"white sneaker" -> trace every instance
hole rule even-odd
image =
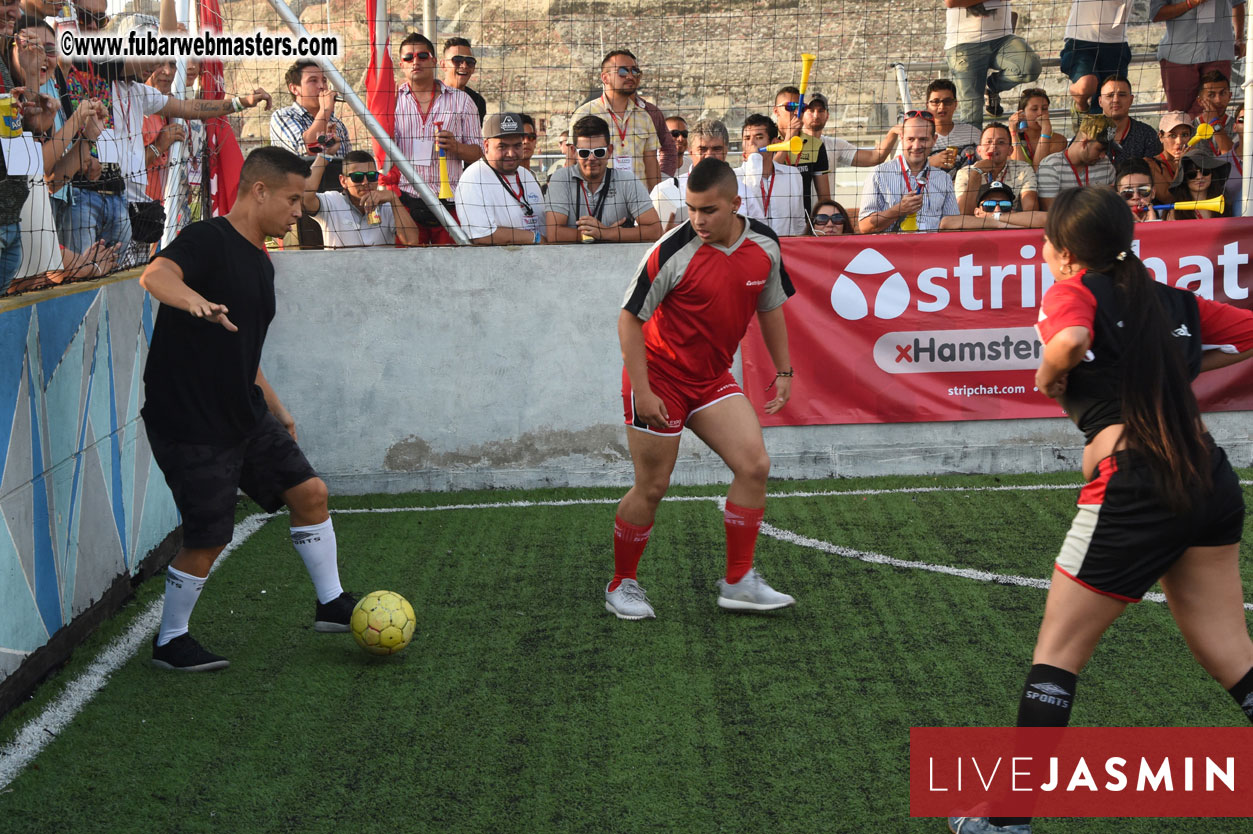
[[[605,609],[623,620],[639,620],[649,618],[655,618],[655,613],[645,593],[636,580],[627,578],[621,581],[615,590],[609,591],[607,585],[605,593]]]
[[[719,581],[719,593],[717,604],[724,609],[747,611],[770,611],[794,605],[796,601],[792,596],[778,592],[771,588],[755,569],[751,569],[736,583],[732,584],[723,579]]]

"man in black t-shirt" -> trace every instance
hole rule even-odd
[[[264,245],[266,236],[281,237],[299,217],[308,163],[286,149],[268,145],[250,153],[242,168],[237,200],[229,215],[191,224],[153,259],[141,278],[141,284],[160,303],[144,376],[146,401],[142,413],[153,455],[165,477],[183,519],[183,544],[168,568],[161,628],[153,643],[153,664],[169,669],[203,671],[225,668],[229,661],[204,649],[188,634],[188,621],[213,563],[232,538],[236,493],[240,488],[270,513],[286,505],[291,516],[291,539],[310,574],[317,596],[314,630],[325,632],[345,632],[356,601],[340,587],[335,537],[327,507],[327,491],[296,443],[295,422],[261,372],[260,360],[266,332],[275,313],[274,270]]]
[[[472,99],[478,112],[481,124],[486,117],[486,102],[483,96],[467,85],[476,70],[477,60],[472,53],[470,41],[463,37],[453,37],[445,41],[443,55],[440,65],[443,72],[443,81],[447,86],[463,91]]]

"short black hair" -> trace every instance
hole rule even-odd
[[[1219,70],[1215,69],[1207,72],[1200,76],[1199,83],[1202,85],[1208,83],[1222,83],[1230,87],[1230,80],[1228,76]]]
[[[607,143],[610,138],[610,129],[608,123],[600,117],[592,115],[587,115],[577,120],[571,128],[570,135],[572,139],[604,137]]]
[[[1142,158],[1129,158],[1120,163],[1116,172],[1115,180],[1115,184],[1119,182],[1123,177],[1136,174],[1147,176],[1153,179],[1153,173],[1149,166],[1148,162]]]
[[[239,194],[243,193],[255,182],[259,181],[269,184],[277,184],[285,181],[286,177],[291,174],[297,174],[302,178],[309,178],[311,171],[311,164],[299,156],[280,146],[269,145],[256,148],[246,158],[241,169],[239,183]]]
[[[611,51],[604,56],[601,63],[601,68],[603,71],[606,66],[614,57],[621,56],[625,56],[637,61],[638,63],[638,60],[634,54],[628,50],[624,49],[618,49]]]
[[[925,98],[929,99],[932,92],[939,91],[944,91],[951,92],[956,98],[957,92],[955,84],[949,79],[940,78],[934,80],[926,87]]]
[[[299,86],[301,84],[304,70],[309,67],[320,68],[316,62],[308,59],[300,59],[293,63],[288,69],[285,74],[285,84],[289,90],[291,85],[295,85]],[[292,94],[293,101],[296,95]]]
[[[527,113],[519,113],[519,118],[524,125],[528,125],[535,129],[537,127],[533,116]]]
[[[376,160],[370,152],[363,150],[351,150],[343,158],[343,164],[375,164]]]
[[[777,125],[767,116],[760,114],[751,114],[745,120],[741,129],[741,134],[750,127],[754,127],[758,126],[766,128],[769,139],[773,141],[779,136]]]
[[[1126,76],[1119,74],[1112,74],[1102,79],[1100,86],[1101,89],[1107,84],[1111,82],[1119,83],[1123,83],[1127,85],[1129,89],[1133,89],[1130,81]]]
[[[990,129],[999,129],[1004,131],[1011,144],[1013,141],[1013,135],[1008,126],[1001,122],[990,122],[983,127],[980,133],[980,138]]]
[[[449,49],[456,47],[462,47],[471,48],[471,44],[470,40],[464,37],[451,37],[446,40],[443,45],[443,50],[445,54]]]
[[[1045,90],[1041,88],[1028,88],[1021,91],[1018,103],[1018,110],[1024,110],[1032,98],[1043,98],[1047,104],[1051,104],[1051,99]]]
[[[398,46],[398,53],[403,51],[404,47],[411,44],[419,44],[425,46],[433,55],[435,52],[435,48],[432,42],[422,34],[417,32],[410,32]]]
[[[687,188],[688,192],[704,192],[716,188],[733,197],[738,195],[738,180],[731,166],[724,161],[710,156],[698,162],[691,170],[688,179]]]
[[[784,95],[784,94],[800,96],[801,94],[799,88],[793,85],[789,85],[782,87],[776,92],[775,99],[777,101],[780,95]]]

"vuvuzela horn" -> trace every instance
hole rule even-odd
[[[447,163],[446,151],[441,147],[438,152],[438,162],[440,182],[438,196],[439,200],[450,200],[454,198],[454,194],[450,184]],[[442,129],[442,122],[435,122],[437,131]]]
[[[1197,126],[1195,134],[1188,142],[1188,147],[1192,147],[1199,142],[1207,140],[1212,138],[1214,134],[1214,128],[1209,124],[1204,122]]]
[[[800,153],[803,147],[803,138],[798,135],[789,140],[780,141],[767,146],[758,151],[762,153],[771,153],[785,151],[794,154]]]
[[[1223,194],[1213,198],[1199,201],[1183,201],[1170,204],[1161,204],[1152,206],[1155,211],[1162,211],[1175,209],[1180,210],[1207,210],[1222,214],[1225,209],[1225,198]]]
[[[807,53],[802,53],[802,67],[800,83],[799,84],[798,115],[804,111],[804,98],[807,88],[810,75],[813,65],[816,60],[816,55]]]

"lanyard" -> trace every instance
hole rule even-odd
[[[764,176],[759,183],[763,209],[763,217],[768,218],[771,198],[773,190],[773,186],[777,177],[777,170],[770,178],[768,192]]]
[[[592,208],[590,197],[583,180],[578,180],[580,190],[583,196],[589,215],[593,217],[599,222],[603,212],[603,208],[609,189],[609,185],[612,175],[613,169],[607,168],[605,172],[605,177],[602,182],[600,192],[596,204],[595,209]]]
[[[1123,131],[1121,136],[1116,139],[1117,144],[1121,146],[1127,137],[1133,122],[1128,118],[1127,124]]]
[[[1071,170],[1078,186],[1083,187],[1089,184],[1090,178],[1090,170],[1089,166],[1084,166],[1084,177],[1081,181],[1077,170],[1067,155],[1063,152],[1063,156]]]
[[[1166,169],[1172,179],[1172,181],[1176,171],[1176,167],[1168,154],[1165,151],[1157,157],[1157,158]]]
[[[519,174],[515,174],[516,181],[518,186],[518,190],[516,194],[507,181],[494,167],[493,171],[500,182],[508,192],[522,207],[526,217],[530,217],[534,216],[534,209],[526,199],[523,185]]]
[[[910,178],[908,169],[903,157],[898,157],[905,184],[905,191],[906,195],[914,193],[914,185]],[[926,189],[927,183],[927,177],[922,175],[927,171],[925,166],[916,181],[920,193]]]
[[[434,82],[432,89],[432,96],[430,104],[425,113],[423,113],[421,104],[413,93],[412,86],[409,90],[409,94],[414,102],[418,117],[422,128],[426,128],[426,123],[432,112],[439,94],[439,87],[438,82]]]
[[[631,117],[628,112],[621,121],[613,110],[602,92],[601,101],[602,105],[608,114],[610,115],[620,139],[621,144],[619,147],[624,151]]]

